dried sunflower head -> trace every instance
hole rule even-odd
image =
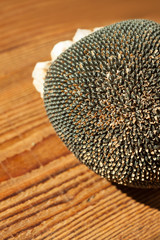
[[[50,66],[47,73],[44,85],[44,103],[49,119],[60,138],[79,160],[95,172],[110,181],[130,186],[141,187],[160,187],[160,129],[159,125],[160,101],[160,24],[146,20],[128,20],[105,27],[85,37],[70,47],[55,60]]]

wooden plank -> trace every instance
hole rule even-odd
[[[43,0],[1,0],[0,5],[0,64],[1,68],[0,75],[0,239],[49,239],[78,239],[94,239],[153,240],[160,240],[160,190],[142,190],[122,187],[118,187],[101,178],[80,163],[61,141],[48,121],[42,101],[32,85],[31,73],[36,62],[49,60],[52,47],[57,41],[72,39],[74,33],[77,28],[91,28],[105,25],[130,18],[147,18],[160,22],[160,6],[158,0],[126,1],[84,0],[80,1],[72,0]]]

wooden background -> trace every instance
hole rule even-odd
[[[0,239],[17,239],[21,240],[30,239],[62,240],[73,239],[83,239],[100,240],[104,239],[127,240],[160,240],[160,190],[141,190],[115,186],[95,174],[77,160],[67,149],[56,135],[48,120],[43,106],[43,102],[33,86],[31,74],[36,62],[49,60],[52,46],[59,41],[71,39],[77,28],[91,28],[105,25],[130,18],[146,18],[154,20],[160,23],[160,5],[159,1],[136,0],[132,1],[126,0],[116,0],[110,1],[96,0],[0,0]]]

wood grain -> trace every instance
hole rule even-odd
[[[160,5],[158,0],[135,1],[117,0],[112,1],[98,0],[80,0],[45,0],[0,0],[0,7],[0,136],[0,239],[25,239],[50,240],[85,239],[100,240],[104,239],[127,240],[160,240],[160,190],[142,190],[117,186],[110,183],[98,176],[83,165],[68,150],[57,136],[49,122],[44,109],[43,102],[33,87],[31,73],[37,61],[45,61],[50,59],[50,51],[55,43],[63,40],[72,39],[74,33],[77,28],[92,28],[131,18],[147,18],[160,22]]]

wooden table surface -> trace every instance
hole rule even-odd
[[[18,239],[22,240],[29,239],[42,239],[51,240],[83,239],[100,240],[104,239],[127,240],[160,240],[160,190],[140,190],[132,188],[118,187],[99,177],[76,159],[73,154],[69,152],[57,136],[46,115],[42,99],[33,87],[31,74],[36,62],[49,60],[52,46],[59,41],[71,39],[77,28],[91,28],[105,25],[130,18],[146,18],[160,22],[160,5],[159,0],[144,1],[136,0],[132,1],[122,0],[107,1],[103,0],[15,0],[0,0],[0,7],[0,239]]]

